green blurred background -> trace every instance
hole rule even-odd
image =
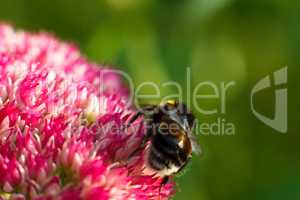
[[[298,109],[299,105],[299,84],[295,83],[300,74],[300,2],[293,0],[146,0],[93,0],[89,1],[69,0],[0,0],[0,21],[10,22],[18,28],[36,31],[44,30],[50,32],[65,40],[75,42],[89,59],[99,63],[113,65],[129,74],[135,82],[152,81],[159,83],[173,79],[185,87],[186,78],[185,76],[186,68],[190,66],[192,73],[192,87],[203,81],[211,81],[217,84],[223,81],[235,81],[236,85],[228,90],[226,105],[226,114],[205,115],[197,114],[201,122],[214,122],[219,116],[235,124],[236,129],[234,136],[197,135],[204,152],[203,157],[195,157],[183,174],[176,178],[178,182],[178,192],[173,199],[208,200],[233,200],[237,199],[280,200],[300,200],[300,142]],[[288,134],[282,134],[260,122],[252,113],[250,107],[250,92],[255,83],[265,76],[284,66],[288,66],[288,109]],[[255,107],[261,112],[272,118],[274,111],[274,90],[270,89],[255,100]],[[162,95],[168,95],[175,91],[173,87],[162,87]],[[206,109],[218,106],[217,102],[209,101],[202,104]],[[151,94],[151,87],[142,91]]]

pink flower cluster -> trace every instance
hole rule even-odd
[[[25,199],[46,200],[59,199],[63,200],[90,199],[111,199],[115,200],[134,199],[167,199],[173,194],[173,183],[161,186],[161,178],[154,174],[146,173],[145,158],[145,150],[133,156],[129,156],[139,145],[145,133],[143,126],[138,129],[128,129],[124,131],[116,131],[111,128],[112,124],[119,127],[125,126],[136,111],[125,106],[127,94],[121,83],[120,77],[112,72],[106,73],[104,68],[88,63],[74,46],[59,41],[52,36],[44,33],[34,34],[29,34],[25,32],[17,32],[7,25],[0,25],[0,199],[6,199],[21,200]],[[134,124],[139,124],[142,119],[138,119]]]

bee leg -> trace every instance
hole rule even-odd
[[[142,140],[141,144],[141,148],[144,148],[147,142],[148,142],[152,135],[152,130],[151,129],[147,129],[147,131]]]
[[[168,183],[170,177],[169,176],[165,176],[165,178],[164,176],[161,182],[161,186],[162,186]]]
[[[168,183],[169,179],[169,176],[165,176],[165,178],[164,176],[160,184],[159,193],[159,199],[161,199],[161,192],[162,186],[163,186]]]
[[[151,138],[152,134],[152,128],[147,127],[148,122],[147,124],[146,122],[146,128],[147,132],[146,133],[143,137],[141,142],[139,146],[130,154],[128,158],[130,158],[137,154],[140,151],[145,148],[146,145],[150,138]],[[145,114],[142,112],[137,112],[130,120],[127,125],[127,128],[137,119],[141,116]],[[140,126],[141,127],[143,125],[144,121],[141,121]]]
[[[146,106],[142,106],[142,110],[140,110],[130,119],[125,128],[127,128],[131,126],[133,122],[139,118],[141,116],[145,116],[145,112],[151,112],[156,111],[156,106],[154,105],[144,105]],[[148,142],[152,135],[152,129],[149,129],[149,127],[147,127],[148,122],[146,122],[146,129],[147,131],[142,140],[140,145],[138,146],[136,150],[135,150],[130,154],[128,158],[130,159],[131,158],[137,153],[145,147],[147,142]],[[140,124],[140,128],[143,125],[144,121],[144,119]]]
[[[144,114],[142,112],[138,112],[134,115],[133,116],[129,121],[127,125],[127,128],[136,120],[141,116]]]
[[[131,158],[135,155],[140,151],[144,149],[146,145],[147,141],[148,142],[152,135],[152,131],[150,130],[148,130],[146,134],[144,136],[139,146],[130,154],[128,158]]]
[[[135,115],[133,115],[133,116],[129,121],[127,127],[127,128],[136,120],[141,116],[146,114],[148,112],[155,111],[155,107],[157,106],[151,105],[146,105],[142,107],[142,109],[137,111]]]
[[[189,162],[189,158],[179,169],[176,173],[180,173],[185,167]]]
[[[135,121],[141,116],[144,114],[141,112],[137,112],[136,114],[131,117],[127,124],[121,127],[120,131],[126,131],[134,122]],[[142,123],[140,123],[140,125],[141,127]]]

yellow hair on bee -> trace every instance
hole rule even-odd
[[[168,99],[167,104],[175,105],[176,103],[176,101],[174,100],[169,100]]]

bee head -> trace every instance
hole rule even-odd
[[[189,131],[193,128],[195,120],[195,116],[193,114],[187,107],[184,103],[179,102],[175,100],[168,100],[160,105],[160,111],[165,115],[166,115],[174,121],[176,121],[185,131]]]

